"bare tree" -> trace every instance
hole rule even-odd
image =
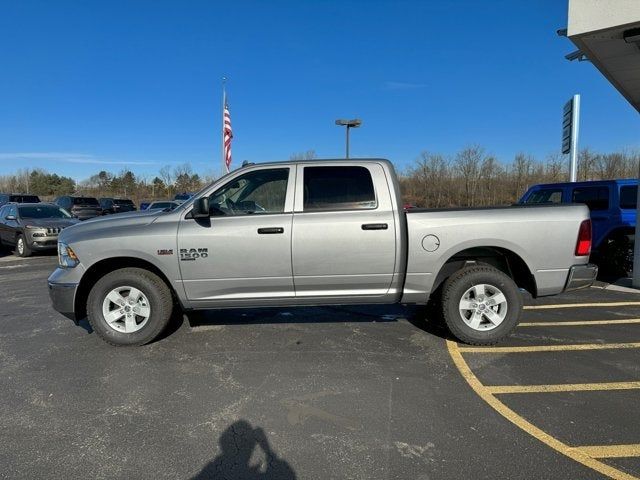
[[[462,178],[464,189],[464,199],[463,204],[469,206],[474,205],[476,201],[478,186],[481,175],[481,166],[484,159],[484,150],[479,146],[471,146],[464,149],[457,154],[454,161],[454,169]]]
[[[159,170],[159,175],[163,182],[167,190],[167,195],[170,196],[171,194],[171,189],[174,179],[174,175],[172,169],[170,165],[165,165]]]
[[[317,158],[317,154],[316,154],[315,150],[311,149],[312,150],[308,150],[305,152],[301,152],[295,153],[290,156],[290,160],[312,160]]]

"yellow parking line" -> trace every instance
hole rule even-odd
[[[575,461],[615,480],[638,480],[637,478],[613,467],[605,464],[584,453],[579,449],[572,448],[548,434],[539,428],[532,424],[516,413],[499,400],[481,383],[468,366],[461,353],[457,343],[447,340],[448,351],[455,365],[462,376],[476,393],[497,412],[515,425],[550,447]]]
[[[564,304],[542,305],[531,305],[522,307],[526,310],[553,309],[566,308],[594,307],[610,307],[633,306],[640,306],[640,302],[599,302],[595,303],[586,303]]]
[[[554,326],[579,326],[600,325],[623,324],[633,324],[640,323],[640,318],[634,318],[632,319],[601,320],[570,321],[562,322],[564,321],[552,322],[524,322],[517,325],[520,327],[531,327]]]
[[[618,343],[596,344],[580,344],[558,345],[525,346],[515,347],[459,347],[459,351],[465,353],[515,353],[538,352],[563,351],[595,350],[614,349],[625,349],[640,348],[640,343]]]
[[[579,450],[584,453],[593,458],[608,458],[631,457],[636,457],[640,456],[640,444],[631,444],[627,445],[613,445],[591,446],[586,446],[574,447],[574,449]]]
[[[533,393],[561,392],[584,391],[621,390],[640,389],[640,381],[633,381],[629,382],[617,382],[595,383],[567,384],[526,385],[486,386],[487,390],[493,394]]]

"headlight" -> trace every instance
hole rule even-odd
[[[63,268],[73,268],[79,264],[79,260],[74,251],[66,244],[62,242],[58,242],[58,254],[59,266]]]

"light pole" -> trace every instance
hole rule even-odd
[[[359,127],[362,123],[361,119],[355,119],[347,120],[343,119],[339,119],[335,121],[335,125],[342,126],[346,126],[346,159],[350,158],[349,157],[349,132],[350,128],[355,128]]]

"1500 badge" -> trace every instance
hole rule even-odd
[[[195,260],[199,258],[208,258],[208,248],[198,248],[182,249],[181,247],[180,252],[180,261],[191,261]]]

